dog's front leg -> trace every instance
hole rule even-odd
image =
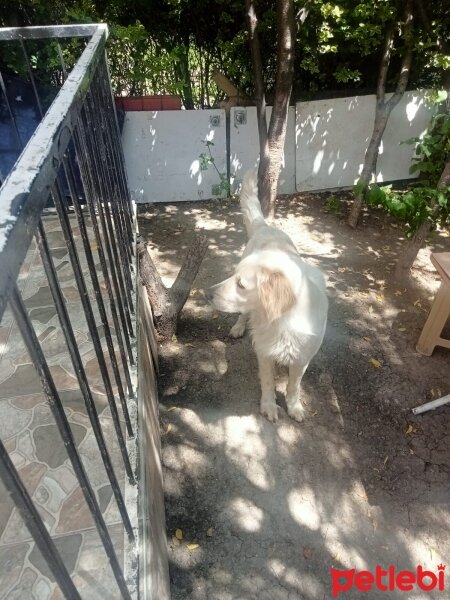
[[[245,332],[246,328],[247,316],[246,314],[240,314],[236,322],[231,329],[229,333],[230,336],[234,338],[239,338],[243,336]]]
[[[260,411],[263,416],[266,416],[269,421],[276,422],[278,418],[277,407],[275,397],[275,388],[273,370],[274,368],[273,361],[264,356],[257,355],[259,371],[259,375],[261,386],[261,392]]]
[[[304,419],[306,412],[300,399],[301,383],[303,375],[308,365],[304,365],[300,363],[294,363],[289,366],[289,376],[286,394],[286,399],[287,411],[290,417],[300,422]]]

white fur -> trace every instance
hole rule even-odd
[[[241,337],[244,333],[247,319],[250,324],[252,340],[258,360],[261,389],[261,412],[271,421],[277,421],[277,411],[273,373],[274,362],[289,366],[289,377],[286,396],[288,414],[300,422],[304,416],[304,409],[300,399],[300,386],[302,377],[311,360],[319,349],[325,332],[328,307],[324,278],[319,270],[303,261],[289,236],[265,222],[257,195],[257,177],[253,170],[244,175],[240,201],[249,240],[233,276],[209,289],[206,295],[217,309],[226,312],[241,312],[239,319],[230,331],[231,337]]]

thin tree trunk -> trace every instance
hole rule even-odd
[[[268,169],[264,175],[261,202],[263,213],[271,218],[274,214],[278,183],[284,149],[289,105],[291,95],[294,70],[295,36],[295,26],[293,0],[277,0],[277,69],[274,102],[268,132],[270,160]]]
[[[373,133],[368,147],[366,151],[363,168],[359,182],[359,190],[355,197],[347,222],[349,226],[356,228],[371,178],[376,172],[376,168],[381,140],[391,113],[404,94],[409,77],[412,59],[412,27],[413,21],[412,0],[407,0],[405,6],[405,25],[404,29],[405,49],[395,92],[389,100],[385,101],[385,95],[387,75],[394,43],[395,28],[392,23],[386,31],[377,84],[376,105]]]
[[[274,101],[269,128],[267,130],[266,105],[264,90],[263,70],[257,28],[257,19],[253,0],[246,0],[246,6],[250,45],[255,83],[259,139],[260,145],[260,158],[258,174],[258,192],[262,210],[265,216],[273,216],[274,213],[278,182],[284,148],[289,104],[291,94],[294,69],[295,23],[293,4],[293,0],[277,0],[277,70]],[[299,14],[299,21],[303,23],[308,13],[307,6]]]
[[[166,288],[162,282],[161,278],[147,250],[146,245],[142,242],[138,243],[139,270],[141,281],[145,285],[152,308],[157,333],[159,341],[170,340],[176,331],[178,317],[189,295],[192,286],[208,246],[207,238],[202,234],[197,234],[186,255],[176,279],[171,288]]]
[[[260,154],[260,159],[258,171],[258,189],[259,199],[262,206],[266,202],[265,197],[268,188],[263,179],[269,168],[270,161],[270,157],[266,110],[265,88],[261,55],[258,31],[258,22],[253,0],[246,0],[245,4],[246,10],[246,16],[249,34],[249,41],[255,85],[255,93]]]

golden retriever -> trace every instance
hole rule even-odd
[[[320,348],[325,332],[328,308],[324,277],[318,269],[302,260],[289,236],[265,222],[257,195],[257,178],[255,170],[245,174],[240,195],[240,201],[248,236],[248,241],[241,260],[235,270],[233,276],[206,290],[206,297],[218,311],[242,313],[230,331],[232,337],[243,336],[248,319],[254,348],[257,356],[261,386],[260,412],[274,423],[278,419],[274,380],[274,364],[278,363],[290,367],[286,396],[287,413],[297,421],[303,420],[305,413],[300,397],[300,386],[303,375],[311,360]]]

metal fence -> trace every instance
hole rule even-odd
[[[133,541],[134,534],[123,496],[107,447],[99,418],[49,247],[42,215],[50,197],[54,204],[71,263],[98,363],[126,473],[133,486],[135,479],[116,402],[120,404],[129,438],[134,435],[127,402],[134,393],[130,371],[134,361],[133,355],[134,217],[127,186],[124,163],[105,53],[107,27],[103,25],[1,28],[0,43],[14,41],[20,46],[41,118],[41,122],[0,188],[0,321],[9,304],[41,383],[83,494],[98,531],[122,597],[131,598],[124,575],[92,486],[79,454],[69,422],[39,340],[27,311],[17,283],[18,274],[34,235],[86,409],[128,538]],[[0,476],[65,597],[73,600],[81,597],[4,445],[0,439]],[[26,46],[27,40],[68,38],[86,38],[86,47],[69,75],[60,52],[61,71],[67,79],[45,115]],[[106,293],[104,300],[86,225],[88,220],[93,230]],[[9,99],[4,78],[0,75],[0,88],[19,144],[21,137]],[[76,217],[88,274],[83,272],[78,248],[74,238],[72,211]],[[89,296],[87,286],[88,277],[95,293],[95,303]],[[121,360],[117,359],[111,331],[113,327]],[[106,350],[102,345],[97,329],[103,327]],[[107,366],[107,357],[112,367],[113,381]],[[114,382],[118,398],[113,393]]]

